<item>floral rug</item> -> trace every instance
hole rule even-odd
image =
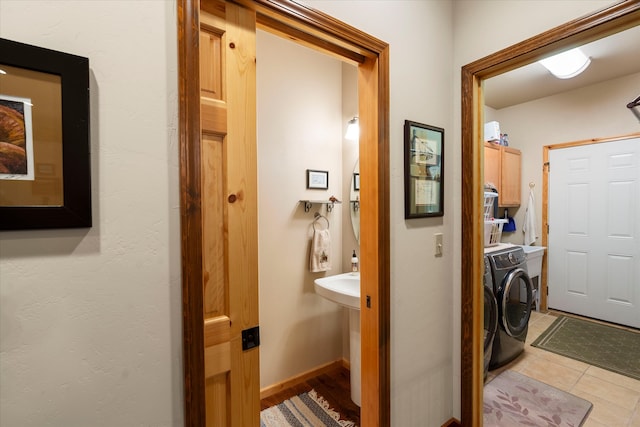
[[[484,427],[538,426],[545,427],[577,427],[582,426],[591,410],[593,405],[588,401],[513,371],[507,369],[484,386]]]

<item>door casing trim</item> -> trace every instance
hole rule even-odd
[[[361,242],[361,258],[366,259],[361,268],[362,293],[371,297],[372,305],[361,310],[362,324],[370,325],[362,334],[362,379],[370,385],[363,389],[362,423],[368,427],[390,427],[390,267],[389,122],[389,45],[318,11],[290,0],[239,0],[235,2],[256,11],[257,22],[261,29],[271,31],[358,65],[360,137],[361,193],[361,231],[371,237]],[[178,0],[178,57],[181,230],[184,391],[184,418],[186,426],[203,426],[206,422],[204,383],[204,356],[202,278],[202,234],[200,148],[199,21],[200,2],[196,0]]]
[[[640,1],[628,0],[613,5],[576,19],[466,65],[461,69],[461,101],[462,115],[461,124],[462,170],[470,172],[462,175],[461,253],[461,334],[461,425],[471,427],[482,426],[483,370],[483,300],[482,278],[484,265],[482,261],[483,247],[483,165],[483,109],[484,105],[482,81],[536,61],[552,53],[581,45],[624,30],[640,24]]]

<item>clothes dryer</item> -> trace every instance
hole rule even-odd
[[[493,278],[493,290],[498,308],[498,326],[493,345],[489,366],[489,370],[503,366],[516,358],[523,352],[528,329],[528,324],[531,314],[533,298],[533,287],[532,282],[527,272],[526,259],[525,254],[521,247],[514,247],[487,254],[491,267]]]

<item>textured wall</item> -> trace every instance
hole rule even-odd
[[[178,193],[176,4],[162,1],[4,1],[0,2],[0,37],[88,57],[90,61],[91,119],[91,159],[94,226],[90,229],[1,232],[0,242],[0,426],[177,426],[183,424],[182,394],[179,207]]]
[[[126,426],[131,425],[178,426],[182,424],[179,229],[176,117],[176,21],[173,1],[41,1],[1,0],[0,5],[0,36],[89,57],[92,71],[92,157],[95,225],[92,229],[0,233],[0,425]],[[391,44],[391,84],[392,424],[397,426],[440,425],[452,415],[459,415],[459,314],[460,184],[460,66],[602,6],[611,1],[553,1],[553,7],[540,7],[540,1],[375,1],[362,8],[363,1],[313,1],[308,3]],[[405,221],[403,215],[402,126],[405,118],[445,128],[445,218]],[[444,258],[433,258],[433,233],[444,232]]]

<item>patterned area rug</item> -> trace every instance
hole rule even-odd
[[[530,345],[571,358],[585,362],[598,367],[640,380],[640,333],[609,326],[594,322],[565,316],[561,316]]]
[[[309,392],[301,394],[285,401],[275,406],[262,410],[260,416],[261,420],[260,427],[356,427],[354,422],[340,419],[340,414],[330,408],[326,400],[317,394],[314,389]]]
[[[483,418],[485,427],[512,427],[518,425],[548,427],[556,426],[569,427],[575,427],[582,426],[593,406],[590,402],[573,395],[513,371],[506,370],[484,386],[484,413]]]

